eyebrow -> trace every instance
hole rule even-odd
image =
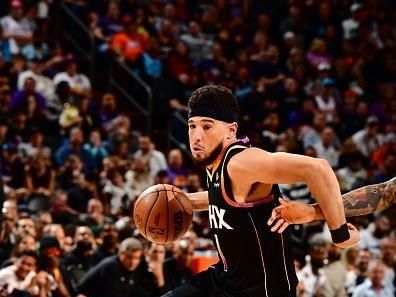
[[[210,119],[202,119],[196,122],[208,122],[213,124],[216,122],[214,120]],[[195,122],[196,121],[190,120],[187,122],[190,124]]]

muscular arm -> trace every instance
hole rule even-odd
[[[394,178],[386,182],[378,184],[370,185],[356,189],[347,193],[342,196],[343,203],[345,211],[345,215],[348,217],[363,215],[369,214],[376,211],[381,211],[387,208],[391,205],[396,202],[396,176]],[[314,220],[323,220],[324,218],[323,212],[318,204],[314,204],[313,206],[315,209],[315,216]]]
[[[396,176],[392,179],[381,184],[370,185],[356,189],[347,193],[342,196],[346,216],[349,217],[369,214],[375,211],[381,211],[396,203]],[[290,224],[302,224],[311,222],[317,220],[321,220],[325,219],[321,208],[319,204],[308,204],[297,201],[291,201],[287,202],[280,198],[281,205],[275,208],[272,213],[271,217],[268,222],[268,225],[273,225],[271,230],[281,232]],[[276,223],[281,220],[280,224]]]
[[[323,214],[331,230],[338,228],[346,222],[339,185],[335,175],[331,168],[325,160],[298,155],[285,153],[269,153],[256,148],[249,148],[234,156],[230,161],[228,165],[228,171],[232,180],[237,180],[239,184],[242,188],[244,183],[251,185],[257,182],[265,184],[290,183],[305,182],[319,204]],[[334,197],[332,200],[327,197]]]
[[[202,192],[190,193],[186,194],[192,203],[193,209],[193,211],[199,211],[208,210],[209,206],[209,203],[208,192],[206,191]]]

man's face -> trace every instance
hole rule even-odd
[[[125,268],[126,269],[129,271],[134,271],[140,263],[142,255],[142,251],[138,250],[134,251],[126,251],[122,252],[119,256],[120,261]]]
[[[36,268],[36,259],[30,256],[25,255],[18,259],[17,263],[16,264],[17,268],[16,273],[20,279],[25,279],[25,278],[30,272],[35,270]]]
[[[139,147],[142,151],[143,153],[147,153],[150,149],[151,143],[150,139],[147,137],[141,137],[139,140]]]
[[[190,118],[188,122],[189,128],[189,138],[190,148],[194,160],[197,165],[203,166],[207,166],[214,162],[214,161],[221,152],[223,148],[223,144],[227,137],[229,124],[206,117],[197,117],[199,116]]]
[[[191,244],[186,245],[188,246],[180,246],[179,249],[175,255],[179,263],[183,265],[184,267],[188,267],[189,266],[194,255],[194,250],[195,252],[194,246]]]
[[[36,236],[36,232],[35,225],[33,220],[29,218],[23,218],[18,221],[17,228],[17,233],[21,235],[26,234],[30,235],[34,237]]]

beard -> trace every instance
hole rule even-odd
[[[201,167],[205,167],[213,163],[222,151],[223,149],[223,144],[224,143],[220,142],[207,157],[203,159],[199,159],[199,160],[193,157],[194,161],[194,164]]]

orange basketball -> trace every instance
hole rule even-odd
[[[192,221],[192,204],[186,194],[176,187],[166,184],[157,184],[146,189],[138,198],[135,203],[133,215],[136,227],[145,238],[155,243],[164,244],[178,239],[186,233]]]

